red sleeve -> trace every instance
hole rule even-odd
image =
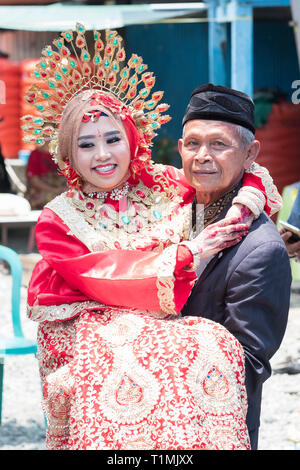
[[[242,183],[243,187],[248,186],[252,187],[259,191],[264,195],[265,199],[265,204],[264,209],[267,214],[271,216],[280,210],[282,206],[282,199],[280,194],[268,170],[264,167],[254,162],[249,169],[244,174]]]
[[[37,305],[53,305],[70,304],[74,302],[90,300],[80,290],[72,288],[65,280],[64,277],[57,273],[45,258],[44,258],[36,264],[32,274],[28,289],[28,296],[27,300],[29,306]],[[88,249],[75,237],[68,235],[69,228],[50,210],[45,208],[42,212],[35,230],[37,245],[40,253],[48,253],[58,258],[70,257],[89,253]]]
[[[195,272],[190,270],[193,264],[194,259],[192,254],[189,249],[185,246],[179,246],[177,253],[177,261],[175,271],[174,291],[175,303],[178,307],[179,311],[183,308],[191,292],[191,286],[193,286],[196,279]]]
[[[129,250],[108,250],[90,253],[86,247],[73,236],[69,234],[69,229],[62,222],[58,216],[48,209],[44,209],[36,228],[38,247],[43,259],[36,267],[29,287],[28,300],[28,305],[51,305],[51,301],[55,306],[59,300],[63,303],[69,303],[80,300],[93,300],[108,305],[112,305],[143,309],[151,311],[163,311],[174,314],[179,312],[186,301],[196,279],[195,273],[185,271],[190,267],[194,257],[186,247],[173,245],[160,252]]]
[[[251,186],[257,189],[262,192],[265,197],[266,201],[266,204],[264,209],[268,214],[270,213],[270,209],[267,204],[267,196],[266,189],[264,186],[260,177],[255,175],[252,173],[245,172],[244,175],[242,182],[242,186]]]

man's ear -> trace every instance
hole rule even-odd
[[[249,169],[252,163],[254,162],[258,155],[260,150],[260,143],[258,140],[254,140],[254,141],[250,143],[247,149],[247,154],[246,158],[244,162],[244,168],[245,170]]]
[[[182,156],[183,138],[182,140],[182,138],[178,140],[178,150],[180,155]]]

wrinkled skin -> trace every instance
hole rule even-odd
[[[220,251],[235,245],[241,241],[243,237],[247,235],[249,227],[247,223],[241,223],[241,219],[236,217],[227,217],[218,222],[210,225],[203,230],[193,241],[197,246],[199,250],[200,258],[201,259],[207,258],[216,254]]]

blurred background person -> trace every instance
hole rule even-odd
[[[11,193],[12,191],[11,185],[8,174],[6,168],[4,158],[1,149],[1,142],[0,144],[0,193]],[[0,121],[1,123],[1,119],[0,117]]]
[[[33,210],[40,210],[55,197],[66,190],[65,178],[59,174],[57,166],[53,160],[51,155],[48,150],[48,143],[31,152],[26,169],[27,189],[25,196],[29,202]]]
[[[282,228],[280,231],[283,240],[286,246],[289,256],[295,260],[300,262],[300,241],[291,242],[292,232],[286,230]],[[299,182],[297,195],[295,200],[290,214],[288,218],[287,223],[288,223],[296,227],[300,230],[300,190],[299,192],[300,186]]]

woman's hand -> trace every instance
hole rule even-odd
[[[226,218],[230,217],[234,217],[239,218],[241,223],[245,223],[250,227],[254,219],[254,215],[250,209],[246,206],[242,204],[238,203],[236,203],[231,206],[226,215]]]
[[[224,249],[228,248],[235,245],[241,241],[244,236],[248,234],[248,224],[240,222],[240,218],[236,217],[227,217],[218,222],[210,225],[203,230],[197,237],[193,239],[193,244],[196,244],[199,251],[199,258],[204,259],[216,254]]]

